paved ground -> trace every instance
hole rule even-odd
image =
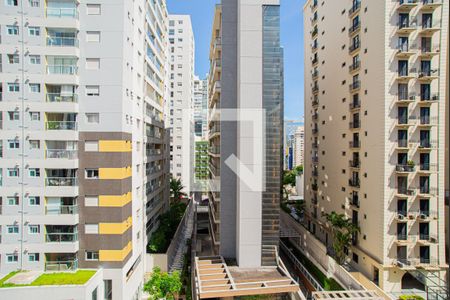
[[[7,280],[6,283],[21,284],[29,284],[32,282],[42,274],[44,272],[36,271],[30,271],[26,272],[22,272],[18,273],[12,277]]]

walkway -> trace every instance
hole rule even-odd
[[[196,203],[192,203],[188,206],[184,221],[184,225],[176,243],[177,247],[176,253],[169,267],[169,272],[177,271],[181,271],[183,269],[184,261],[185,254],[187,250],[187,242],[192,236],[193,227],[194,223],[194,216]]]

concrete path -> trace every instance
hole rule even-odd
[[[44,272],[38,271],[28,271],[26,272],[20,272],[8,279],[5,283],[20,284],[28,284],[32,283],[35,279],[39,277]]]

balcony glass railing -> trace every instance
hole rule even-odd
[[[47,37],[47,46],[56,47],[78,47],[79,41],[78,43],[78,39],[74,37],[49,37],[51,36]]]
[[[54,149],[47,149],[46,152],[46,158],[68,159],[76,159],[78,158],[77,153],[78,155],[78,151],[76,150],[55,149]]]
[[[47,68],[47,74],[58,74],[69,75],[73,75],[77,74],[78,70],[78,67],[75,65],[48,65]]]
[[[77,128],[77,122],[75,121],[47,121],[46,124],[46,130],[76,130]]]
[[[45,238],[46,236],[46,242],[49,243],[70,243],[78,241],[78,234],[76,233],[46,233]]]
[[[45,180],[46,186],[77,186],[77,178],[75,177],[46,177]]]
[[[77,214],[78,212],[78,206],[76,205],[62,205],[58,206],[47,206],[45,207],[45,211],[47,215],[70,215]]]
[[[75,260],[65,261],[45,261],[45,271],[74,271],[78,269],[78,261],[76,258]]]
[[[401,172],[413,172],[415,170],[415,166],[414,165],[402,164],[397,164],[396,167],[396,171]]]
[[[59,93],[48,93],[47,92],[46,97],[47,102],[77,102],[78,100],[78,96],[77,94],[67,95]]]
[[[63,8],[51,7],[47,7],[46,10],[46,16],[48,17],[67,18],[78,18],[78,12],[77,8]]]

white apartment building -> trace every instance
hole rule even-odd
[[[194,76],[194,120],[195,136],[202,139],[206,139],[207,131],[207,113],[208,105],[207,107],[208,97],[208,79],[201,79],[197,76]]]
[[[191,21],[189,15],[169,15],[168,40],[169,56],[169,89],[168,110],[167,120],[170,128],[171,135],[170,140],[171,155],[170,170],[173,178],[181,178],[183,186],[185,187],[184,192],[190,193],[193,179],[194,169],[194,120],[193,116],[194,82],[194,70],[195,48],[194,39]]]
[[[362,0],[344,1],[308,0],[304,7],[305,71],[305,195],[307,215],[306,226],[330,248],[332,237],[324,214],[334,212],[344,214],[360,227],[360,233],[353,235],[353,244],[348,251],[349,263],[388,293],[395,295],[411,290],[426,290],[428,299],[448,299],[447,284],[443,279],[448,267],[445,257],[444,173],[445,136],[449,136],[445,129],[448,43],[449,1],[425,0],[374,1]]]
[[[138,299],[143,283],[143,261],[148,237],[157,227],[158,215],[168,207],[168,166],[169,152],[163,117],[166,93],[165,85],[167,48],[166,37],[168,18],[165,0],[139,1],[80,0],[7,0],[0,3],[0,187],[0,274],[4,275],[16,270],[53,271],[72,271],[80,269],[98,269],[92,298],[119,299]],[[47,292],[50,300],[53,294]]]
[[[294,166],[304,165],[304,126],[298,126],[294,134],[294,141],[293,145],[294,149]]]

